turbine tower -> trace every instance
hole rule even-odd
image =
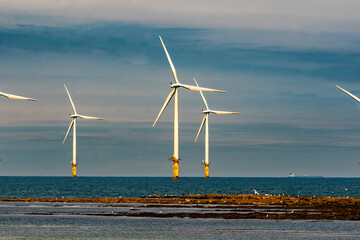
[[[65,137],[63,141],[63,145],[64,144],[71,129],[73,128],[73,159],[71,164],[69,165],[72,165],[72,177],[75,178],[76,176],[76,166],[78,165],[76,162],[76,122],[78,117],[82,119],[95,120],[104,120],[104,118],[93,117],[89,116],[81,115],[77,114],[74,103],[73,102],[69,92],[65,84],[64,85],[64,86],[72,106],[74,113],[75,114],[70,114],[70,118],[72,118],[72,120],[69,127]]]
[[[204,123],[206,123],[205,128],[205,162],[204,160],[202,164],[205,166],[205,177],[206,179],[209,178],[209,164],[210,166],[209,157],[209,125],[208,127],[209,121],[209,115],[210,113],[219,114],[238,114],[241,112],[236,112],[218,111],[210,110],[208,106],[207,102],[202,92],[203,91],[199,91],[205,105],[206,109],[207,110],[202,110],[202,113],[205,114],[205,115],[201,123],[198,133],[194,142],[196,142],[201,131],[204,125]],[[198,84],[195,78],[194,79],[194,80],[197,86],[198,86]]]
[[[4,92],[0,92],[0,95],[10,99],[24,100],[35,101],[40,101],[37,99],[31,98],[19,96],[5,93]]]
[[[179,163],[180,159],[179,154],[179,120],[178,97],[178,88],[182,87],[189,90],[198,91],[203,91],[220,92],[224,93],[225,91],[218,90],[193,86],[182,84],[179,82],[177,74],[175,68],[164,44],[162,40],[161,36],[159,36],[161,42],[168,60],[175,82],[174,84],[170,82],[170,88],[174,88],[173,89],[168,96],[155,121],[152,127],[154,127],[156,123],[172,98],[175,94],[174,101],[174,134],[173,138],[174,144],[174,150],[173,157],[167,160],[173,161],[173,180],[179,180]]]

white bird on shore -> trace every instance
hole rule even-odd
[[[260,195],[259,194],[256,189],[252,189],[254,190],[254,194],[256,195]]]

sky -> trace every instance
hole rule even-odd
[[[158,35],[162,36],[182,84],[192,84],[195,76],[200,86],[224,90],[228,93],[204,93],[211,110],[240,111],[240,115],[210,115],[210,177],[286,177],[289,173],[333,177],[358,177],[360,173],[360,111],[359,104],[334,86],[338,85],[360,97],[360,15],[356,12],[360,7],[360,1],[318,0],[313,1],[271,0],[180,1],[136,1],[91,0],[65,1],[39,0],[1,0],[0,8],[0,91],[40,99],[39,103],[0,98],[0,176],[71,176],[72,138],[61,144],[68,127],[72,110],[63,85],[67,85],[79,114],[104,117],[105,121],[78,120],[78,176],[172,176],[172,163],[167,160],[173,155],[172,136],[173,103],[169,105],[155,127],[151,127],[170,91],[169,83],[174,81]],[[199,93],[180,88],[180,176],[203,177],[204,133],[194,142],[202,117],[201,111],[204,107]]]

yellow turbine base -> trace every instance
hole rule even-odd
[[[77,172],[77,165],[79,164],[72,164],[74,163],[70,164],[72,167],[72,177],[75,178],[76,178]]]
[[[171,158],[167,160],[173,161],[173,180],[177,180],[175,181],[179,180],[179,161],[181,160],[174,157]]]
[[[201,164],[205,166],[205,179],[208,179],[209,177],[209,165],[211,164],[205,163]]]

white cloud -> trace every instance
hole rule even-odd
[[[174,26],[226,28],[245,28],[289,30],[328,31],[353,31],[359,28],[360,16],[357,11],[360,7],[360,1],[354,0],[341,1],[337,0],[305,0],[301,1],[293,0],[228,0],[224,1],[210,0],[199,0],[195,1],[185,0],[180,1],[158,0],[154,1],[142,0],[123,1],[119,0],[80,0],[75,1],[65,0],[35,0],[31,1],[25,0],[1,0],[0,9],[7,14],[52,16],[72,18],[80,20],[99,20],[126,21]]]

